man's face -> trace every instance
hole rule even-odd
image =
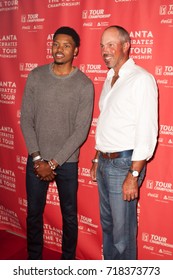
[[[55,63],[60,65],[69,63],[69,62],[71,63],[74,57],[77,53],[78,52],[78,48],[75,45],[75,43],[72,37],[68,35],[64,34],[58,34],[55,38],[52,45],[52,53],[54,60]]]
[[[127,54],[124,49],[124,42],[123,44],[120,38],[118,30],[115,28],[110,28],[106,30],[105,30],[102,36],[100,45],[101,47],[101,54],[105,63],[108,68],[118,68],[124,63],[125,55],[127,55]]]

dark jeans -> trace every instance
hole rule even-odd
[[[78,163],[66,163],[60,166],[55,170],[57,174],[55,178],[58,190],[63,223],[62,250],[62,259],[75,259],[75,254],[77,242],[78,229],[77,214],[77,200],[78,178]],[[43,215],[46,202],[46,198],[49,182],[41,181],[34,173],[32,159],[30,155],[28,158],[26,172],[26,185],[28,206],[27,211],[27,237],[28,255],[28,259],[42,259],[43,239]]]

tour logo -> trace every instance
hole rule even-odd
[[[8,0],[9,1],[5,0],[7,1],[0,1],[0,12],[3,11],[9,12],[10,11],[18,10],[19,1],[17,0],[10,0],[12,1]]]
[[[159,135],[159,139],[161,138],[162,140],[161,142],[159,141],[159,145],[162,146],[164,146],[173,147],[173,125],[163,124],[160,125]]]
[[[157,83],[160,85],[162,85],[166,87],[167,88],[172,88],[173,86],[173,66],[171,65],[156,65],[155,68],[155,75],[157,79]]]
[[[173,4],[169,4],[171,5],[161,5],[159,10],[159,14],[162,15],[173,15]]]
[[[152,180],[147,180],[146,187],[146,188],[151,189],[153,189],[153,184],[154,184]]]
[[[37,14],[24,14],[21,16],[22,30],[34,31],[43,29],[43,23],[45,20],[45,18],[43,18],[39,17],[39,16],[38,12]]]
[[[93,64],[87,63],[89,64],[80,64],[80,66],[79,67],[82,72],[87,74],[87,76],[88,76],[93,80],[94,84],[103,83],[105,79],[107,73],[107,69],[102,69],[102,65],[100,64]]]
[[[89,10],[83,10],[82,13],[82,18],[84,22],[83,21],[83,26],[90,27],[94,28],[93,27],[100,29],[101,27],[105,27],[109,26],[109,20],[111,16],[111,14],[110,13],[106,13],[104,9],[93,9]]]
[[[39,65],[37,64],[39,63],[25,62],[26,63],[21,62],[19,65],[19,70],[21,74],[20,75],[21,78],[27,78],[29,73],[30,72]]]
[[[170,27],[173,27],[173,4],[169,4],[171,5],[161,5],[159,10],[159,14],[161,18],[160,23],[163,24],[164,24]]]
[[[91,217],[88,217],[83,215],[79,215],[78,217],[79,223],[79,227],[80,225],[83,232],[84,233],[88,234],[92,234],[96,235],[97,234],[98,224],[93,223],[93,221]]]

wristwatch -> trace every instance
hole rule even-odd
[[[129,169],[129,171],[132,175],[134,177],[138,177],[139,176],[139,172],[136,170]]]
[[[98,163],[98,158],[94,158],[93,160],[92,158],[92,163]]]

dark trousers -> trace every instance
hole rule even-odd
[[[75,254],[77,242],[78,229],[77,212],[77,200],[78,178],[78,163],[66,163],[60,166],[55,170],[57,174],[55,179],[57,186],[59,195],[63,226],[62,247],[62,259],[75,259]],[[28,259],[42,259],[43,239],[43,215],[46,202],[46,198],[49,182],[42,181],[34,174],[32,158],[29,156],[28,158],[26,172],[26,180],[27,200],[28,204],[27,211],[27,237]]]

